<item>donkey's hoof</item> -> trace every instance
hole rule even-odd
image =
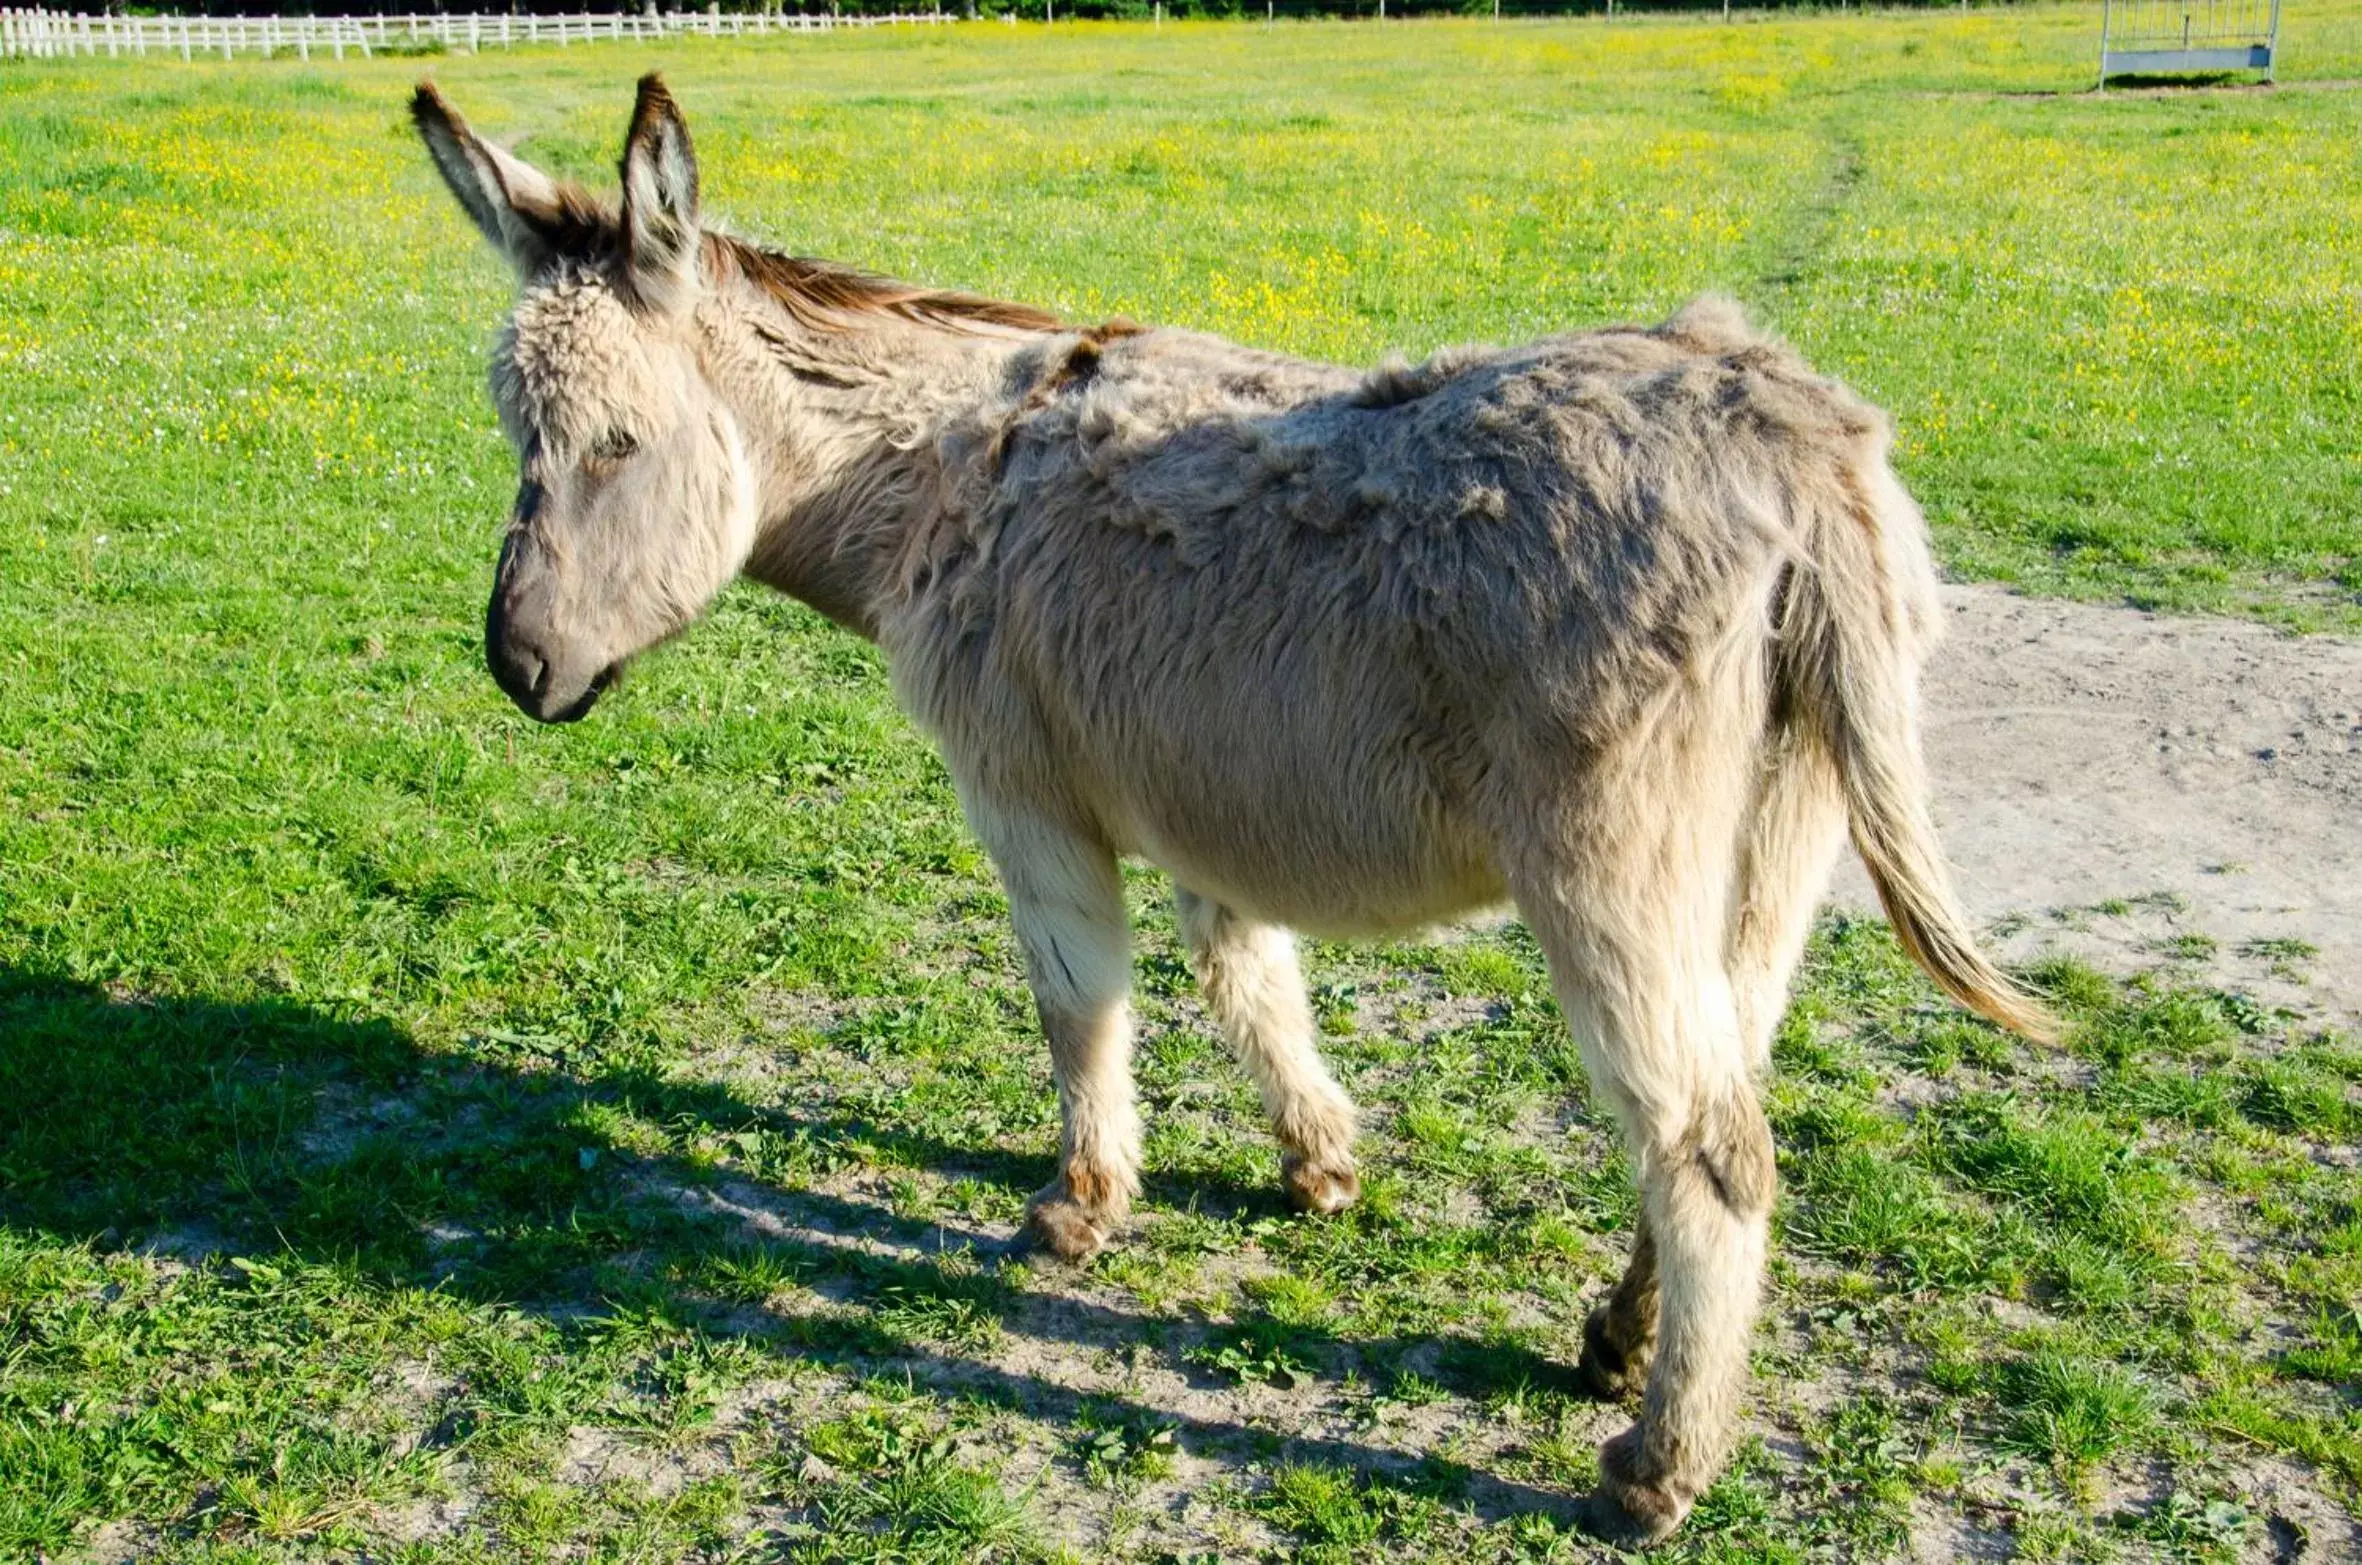
[[[1358,1174],[1350,1162],[1336,1165],[1322,1164],[1292,1155],[1283,1158],[1282,1169],[1283,1188],[1290,1207],[1301,1214],[1330,1215],[1344,1210],[1358,1201],[1361,1191]]]
[[[1038,1197],[1028,1209],[1022,1240],[1035,1256],[1076,1265],[1089,1261],[1107,1245],[1114,1227],[1104,1216],[1095,1213],[1061,1192]]]
[[[1587,1318],[1584,1330],[1583,1350],[1574,1375],[1579,1390],[1599,1401],[1620,1401],[1640,1391],[1647,1379],[1649,1343],[1631,1344],[1622,1341],[1610,1305],[1595,1306]]]
[[[1590,1534],[1619,1548],[1649,1547],[1668,1538],[1686,1517],[1693,1501],[1663,1483],[1645,1481],[1637,1476],[1641,1453],[1640,1428],[1636,1425],[1605,1443],[1600,1452],[1601,1477],[1598,1487],[1584,1502],[1577,1521]]]

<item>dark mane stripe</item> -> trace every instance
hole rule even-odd
[[[1055,314],[1029,306],[954,290],[930,289],[874,275],[834,262],[786,255],[732,235],[708,232],[704,236],[709,272],[715,277],[741,276],[761,289],[809,330],[840,332],[857,328],[861,318],[882,316],[953,332],[998,328],[1054,332],[1065,325]],[[611,255],[621,243],[618,220],[611,206],[577,183],[560,181],[553,206],[515,209],[554,254],[587,258]]]
[[[731,236],[708,233],[707,258],[716,277],[733,271],[757,285],[808,329],[827,331],[852,330],[863,316],[885,316],[940,329],[969,330],[992,327],[1031,331],[1057,330],[1062,324],[1057,316],[1033,307],[957,291],[922,288],[824,261],[784,255]]]
[[[612,210],[589,190],[570,180],[557,181],[555,208],[518,211],[537,231],[553,253],[563,256],[594,255],[612,251],[618,243],[618,222]]]

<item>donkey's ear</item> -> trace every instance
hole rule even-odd
[[[487,240],[507,257],[520,276],[529,277],[552,255],[565,219],[557,185],[543,172],[478,138],[429,81],[419,83],[410,105],[413,119],[447,186]]]
[[[651,72],[639,81],[636,106],[621,161],[623,227],[630,274],[635,291],[650,306],[663,311],[680,305],[694,291],[701,243],[698,224],[698,171],[687,126],[659,75]]]

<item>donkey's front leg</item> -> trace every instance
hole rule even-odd
[[[968,814],[1000,870],[1052,1061],[1063,1114],[1059,1175],[1030,1200],[1026,1229],[1030,1240],[1064,1260],[1080,1262],[1097,1253],[1124,1223],[1138,1189],[1139,1131],[1130,1067],[1128,929],[1115,857],[1105,846],[1030,811],[983,808],[970,798]]]
[[[1355,1128],[1354,1106],[1327,1072],[1314,1045],[1314,1029],[1292,938],[1281,928],[1248,920],[1223,905],[1176,887],[1179,919],[1205,999],[1233,1050],[1255,1081],[1282,1151],[1282,1182],[1289,1203],[1299,1211],[1331,1214],[1357,1200],[1360,1188],[1352,1151]]]

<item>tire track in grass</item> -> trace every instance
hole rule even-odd
[[[1819,128],[1826,145],[1824,174],[1762,264],[1746,277],[1750,295],[1782,299],[1815,275],[1835,233],[1838,221],[1866,174],[1866,144],[1857,126],[1831,119]]]

